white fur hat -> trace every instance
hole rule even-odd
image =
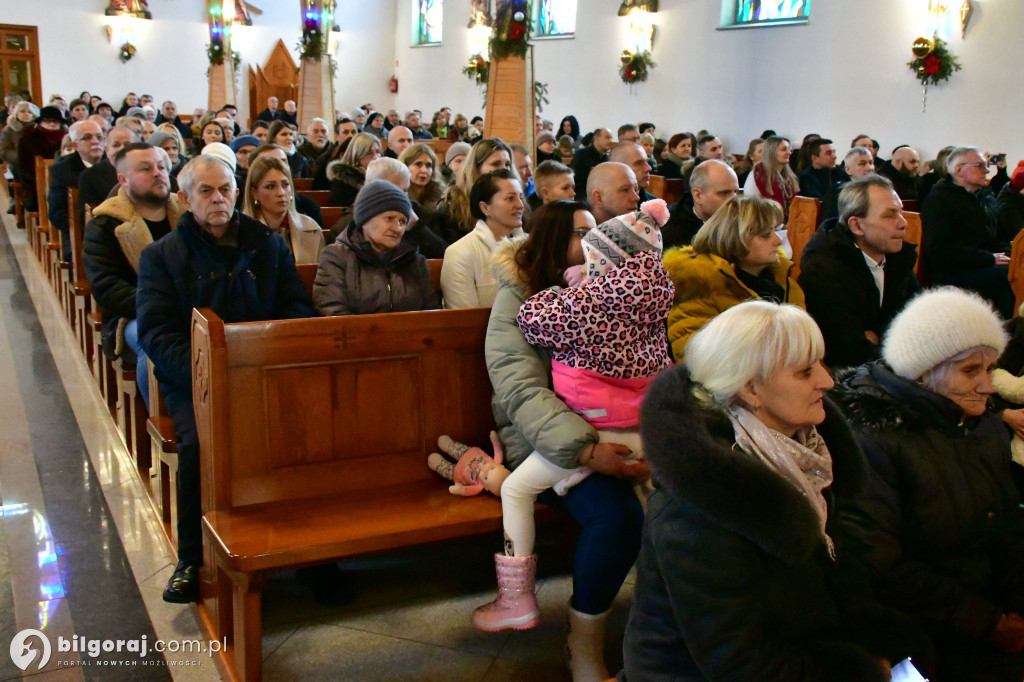
[[[914,381],[944,361],[968,349],[980,346],[992,347],[1000,355],[1009,341],[1000,317],[987,301],[975,293],[948,286],[927,291],[914,298],[892,322],[886,335],[882,350],[882,357],[900,377]]]
[[[237,161],[234,153],[228,145],[218,142],[206,144],[200,154],[213,157],[222,161],[230,167],[233,174],[236,171]]]

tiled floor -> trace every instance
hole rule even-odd
[[[57,650],[57,638],[177,640],[202,639],[192,609],[163,603],[159,596],[173,568],[173,554],[148,498],[40,268],[25,246],[25,235],[6,214],[6,197],[0,197],[0,335],[0,633],[0,681],[30,674],[34,680],[167,679],[218,680],[217,670],[205,655],[153,653],[132,667],[99,666],[98,662],[128,662],[137,655],[102,654],[98,657]],[[498,539],[433,546],[393,555],[346,562],[340,565],[356,596],[351,606],[331,610],[316,604],[288,572],[270,577],[264,596],[264,680],[569,680],[564,651],[566,606],[570,593],[571,543],[562,534],[540,533],[541,575],[538,594],[544,618],[542,625],[528,632],[489,634],[476,631],[467,622],[472,608],[492,598],[494,579],[491,552],[499,547]],[[41,672],[31,663],[23,674],[7,654],[12,637],[25,628],[41,629],[54,644],[50,661]],[[620,594],[607,629],[607,656],[610,670],[621,665],[621,640],[633,588],[630,580]]]

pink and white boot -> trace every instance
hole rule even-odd
[[[495,632],[507,629],[526,630],[537,626],[540,622],[540,613],[535,594],[535,580],[537,564],[537,555],[518,557],[496,554],[495,559],[498,587],[498,597],[492,602],[475,609],[472,616],[472,623],[476,628],[484,631]]]

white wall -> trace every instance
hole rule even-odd
[[[1009,153],[1012,161],[1024,157],[1024,142],[1015,125],[1024,106],[1024,70],[1017,68],[1012,49],[1024,20],[1022,0],[972,0],[976,10],[966,40],[961,39],[957,16],[941,30],[965,68],[946,84],[929,90],[927,113],[921,112],[921,88],[906,65],[914,37],[930,31],[924,0],[814,0],[810,25],[719,32],[719,0],[662,0],[653,55],[657,65],[648,81],[630,88],[618,79],[618,56],[628,40],[628,20],[616,15],[620,0],[581,0],[575,39],[535,42],[536,79],[548,83],[551,103],[541,115],[554,120],[573,112],[585,129],[642,120],[655,121],[661,135],[707,128],[721,135],[734,151],[742,151],[749,139],[769,127],[798,139],[811,130],[836,139],[842,148],[860,131],[878,138],[885,156],[896,144],[913,143],[929,158],[944,144],[965,142]],[[149,0],[155,21],[135,20],[138,55],[125,65],[117,59],[117,46],[108,43],[101,0],[0,0],[0,22],[39,26],[43,89],[71,96],[86,88],[117,103],[129,89],[176,100],[183,112],[206,104],[206,46],[205,0]],[[471,116],[484,110],[479,90],[460,70],[470,55],[469,0],[445,2],[443,46],[411,48],[413,0],[340,1],[336,104],[343,112],[369,100],[382,110],[420,108],[427,114],[445,105]],[[248,63],[264,63],[278,37],[293,51],[299,37],[298,1],[264,0],[255,26],[236,28],[235,45],[243,57],[240,104],[245,116]],[[393,73],[400,79],[398,95],[387,93],[387,81]]]
[[[575,113],[584,130],[647,119],[657,123],[660,136],[706,128],[722,136],[733,151],[743,152],[748,141],[767,127],[796,138],[813,131],[834,138],[843,149],[857,133],[868,132],[880,141],[885,158],[896,144],[913,143],[930,159],[944,144],[975,143],[984,149],[1009,152],[1013,163],[1024,156],[1024,138],[1016,132],[1020,113],[1024,108],[1024,70],[1016,67],[1011,49],[1024,22],[1024,3],[1019,0],[973,0],[975,11],[965,40],[961,40],[958,15],[942,34],[965,68],[943,86],[929,88],[927,113],[921,112],[921,87],[907,66],[914,37],[929,31],[925,0],[814,0],[809,25],[721,31],[719,0],[661,0],[653,56],[657,64],[648,81],[630,88],[618,79],[618,55],[627,44],[629,20],[616,16],[619,0],[580,0],[575,39],[536,41],[534,50],[536,79],[548,83],[551,103],[541,115],[557,122],[564,114]],[[426,113],[447,104],[470,115],[482,110],[476,87],[459,71],[468,57],[468,0],[445,3],[445,44],[438,48],[410,48],[412,0],[396,0],[398,7],[395,35],[401,85],[398,100],[402,109],[416,106]]]
[[[70,99],[85,89],[104,97],[117,108],[128,91],[151,94],[159,101],[174,99],[183,114],[206,105],[208,92],[206,46],[209,41],[205,0],[149,0],[153,21],[131,19],[138,53],[126,64],[118,59],[119,45],[109,43],[105,28],[111,20],[103,14],[104,2],[95,0],[0,0],[0,23],[38,26],[41,58],[41,76],[44,98],[57,91]],[[393,73],[393,40],[394,6],[391,2],[372,3],[376,10],[369,11],[370,4],[342,0],[337,16],[340,27],[336,87],[336,105],[343,110],[368,101],[380,106],[389,107],[387,81]],[[248,114],[248,63],[264,64],[279,37],[297,61],[296,47],[300,36],[300,13],[298,0],[267,0],[255,3],[263,10],[251,27],[235,27],[232,47],[241,54],[239,109],[243,122]]]

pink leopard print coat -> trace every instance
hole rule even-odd
[[[671,364],[666,328],[666,321],[673,302],[674,287],[659,253],[648,251],[636,255],[606,274],[577,287],[545,289],[527,300],[520,309],[517,322],[529,344],[551,348],[553,361],[578,370],[588,370],[613,379],[632,379],[652,376]]]

